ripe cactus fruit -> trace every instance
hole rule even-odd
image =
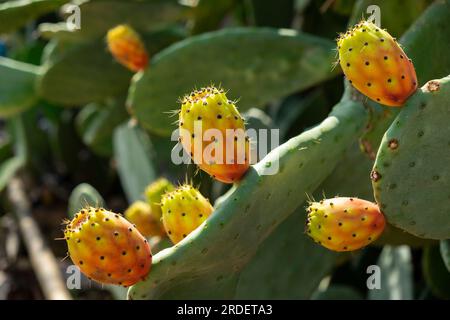
[[[147,201],[151,207],[152,213],[155,218],[160,221],[162,218],[162,213],[160,205],[162,196],[166,193],[175,190],[175,186],[169,181],[165,178],[160,178],[155,181],[146,187],[145,193]]]
[[[140,233],[146,237],[159,236],[164,236],[165,232],[162,224],[159,218],[156,218],[153,214],[151,207],[148,203],[141,201],[135,201],[125,212],[125,218],[129,221],[134,224]]]
[[[407,57],[405,53],[393,37],[387,32],[379,28],[371,22],[363,21],[353,28],[340,36],[337,41],[339,56],[339,61],[344,73],[352,85],[359,91],[371,99],[381,104],[389,106],[402,106],[409,96],[416,91],[418,84],[415,70],[412,61]]]
[[[168,235],[172,242],[176,244],[184,238],[208,218],[213,211],[213,208],[208,199],[205,198],[197,189],[190,185],[186,184],[181,186],[174,191],[167,193],[162,197],[161,204],[163,215],[163,224]]]
[[[64,232],[70,256],[73,262],[79,267],[82,272],[92,279],[102,283],[130,286],[144,278],[150,270],[152,259],[151,249],[147,241],[133,225],[120,215],[101,208],[88,207],[79,211],[67,225]]]
[[[109,50],[116,60],[123,65],[132,71],[137,72],[146,68],[149,60],[145,46],[140,37],[129,25],[118,25],[107,32],[107,42]]]
[[[334,251],[351,251],[359,249],[369,244],[378,238],[383,231],[385,226],[385,220],[384,216],[380,211],[377,205],[371,202],[357,198],[337,197],[339,198],[328,199],[317,202],[310,203],[308,210],[308,215],[306,229],[308,235],[318,243],[327,248]]]
[[[226,183],[233,183],[239,180],[249,168],[249,140],[245,132],[245,124],[234,103],[226,97],[224,90],[212,86],[193,91],[182,99],[179,117],[180,140],[185,150],[189,153],[194,162],[203,170],[219,181]]]

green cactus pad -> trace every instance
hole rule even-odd
[[[154,167],[154,153],[150,139],[143,130],[134,123],[129,122],[122,125],[115,129],[113,139],[113,146],[115,159],[117,163],[117,168],[121,182],[129,203],[133,203],[135,201],[144,199],[144,191],[147,185],[156,179],[156,171]]]
[[[390,223],[406,231],[422,238],[439,239],[448,239],[450,234],[450,216],[448,212],[448,204],[450,197],[450,173],[448,165],[450,161],[450,127],[446,115],[450,113],[450,76],[442,79],[430,81],[414,94],[390,127],[383,138],[371,176],[373,181],[374,194],[377,202]]]
[[[39,68],[29,64],[18,62],[4,57],[0,57],[0,117],[10,117],[19,113],[31,107],[37,100],[37,96],[35,90],[35,80],[39,72]]]
[[[120,100],[118,101],[113,101],[104,105],[93,103],[85,106],[77,116],[76,120],[77,130],[84,143],[100,156],[111,156],[113,152],[112,143],[112,138],[115,127],[120,124],[126,121],[129,117],[124,104],[119,102],[124,100]]]
[[[0,33],[5,33],[10,32],[25,25],[25,24],[42,15],[60,8],[65,3],[69,2],[69,0],[22,0],[18,1],[9,1],[5,3],[0,3]]]
[[[40,95],[49,101],[67,106],[73,106],[102,101],[106,98],[126,94],[132,73],[115,61],[108,51],[104,38],[97,38],[90,41],[79,43],[63,41],[51,41],[46,49],[42,75],[38,80],[38,90]],[[172,43],[184,38],[178,29],[168,29],[147,34],[143,34],[142,37],[150,56]]]
[[[280,30],[264,28],[232,28],[193,37],[169,47],[155,56],[147,71],[134,77],[130,90],[128,103],[131,107],[133,113],[144,127],[155,133],[168,136],[174,130],[173,119],[167,116],[168,112],[179,108],[177,100],[187,92],[191,92],[194,84],[198,87],[207,86],[211,84],[221,85],[231,91],[233,100],[239,98],[239,110],[244,111],[252,107],[262,107],[269,102],[298,90],[306,89],[336,75],[338,71],[332,69],[331,65],[335,59],[333,50],[334,44],[326,40],[304,34],[299,34],[292,30]]]
[[[425,249],[422,256],[422,268],[424,277],[427,284],[430,289],[435,296],[441,299],[450,299],[450,273],[447,269],[440,253],[439,246],[430,246]]]
[[[222,280],[233,278],[233,274],[239,273],[256,252],[261,242],[285,219],[306,200],[306,193],[311,193],[333,169],[346,149],[361,132],[366,120],[367,114],[359,102],[350,101],[344,98],[335,108],[328,118],[319,125],[290,140],[274,150],[255,166],[251,167],[242,181],[230,191],[217,207],[213,214],[199,227],[178,244],[154,256],[152,270],[145,280],[131,287],[129,291],[129,299],[157,299],[171,292],[177,291],[181,283],[189,282],[207,285],[204,278],[207,274],[209,279],[215,280],[208,284],[210,288],[220,285]],[[279,173],[272,175],[264,175],[268,168],[276,165],[279,160]],[[303,226],[298,226],[301,233]]]
[[[377,265],[380,269],[380,288],[369,290],[368,295],[369,299],[374,300],[413,300],[413,269],[411,249],[407,246],[401,246],[397,247],[389,246],[385,246],[382,251],[377,261]]]
[[[440,249],[442,257],[448,271],[450,272],[450,239],[448,240],[442,240],[440,243]]]
[[[257,253],[250,263],[244,268],[240,276],[235,298],[240,299],[309,299],[321,281],[334,267],[338,254],[317,246],[301,229],[305,224],[305,212],[303,204],[299,209],[282,223],[260,246]],[[307,256],[309,263],[304,263]]]
[[[68,209],[68,214],[69,218],[73,218],[75,214],[84,208],[88,206],[97,207],[104,207],[105,205],[104,200],[98,191],[88,183],[83,183],[75,187],[71,193],[69,198]]]
[[[81,16],[81,28],[78,30],[68,30],[66,22],[58,23],[54,24],[50,23],[44,23],[39,26],[39,32],[48,38],[52,37],[60,39],[80,40],[93,39],[101,37],[111,28],[119,24],[128,24],[138,31],[146,32],[163,28],[175,22],[181,18],[183,14],[183,7],[178,4],[176,0],[163,0],[141,1],[132,0],[122,1],[107,0],[93,1],[75,0],[74,3],[79,5]],[[71,16],[70,12],[67,16]]]

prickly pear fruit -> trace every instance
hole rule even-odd
[[[144,278],[150,270],[152,259],[151,249],[146,239],[133,225],[120,215],[101,208],[88,207],[79,211],[67,225],[64,233],[68,246],[69,254],[73,262],[79,267],[82,272],[92,279],[102,283],[130,286]]]
[[[145,193],[147,200],[151,207],[153,216],[160,221],[162,217],[162,213],[160,205],[162,196],[167,192],[175,190],[175,186],[169,181],[165,178],[160,178],[146,187]]]
[[[137,72],[146,68],[149,58],[145,47],[139,35],[129,25],[118,25],[107,32],[107,42],[109,50],[116,60],[123,65],[132,71]]]
[[[125,218],[129,221],[134,224],[141,234],[146,237],[159,236],[165,236],[165,231],[161,222],[159,218],[156,218],[153,214],[151,207],[148,203],[141,201],[135,201],[125,212]]]
[[[249,140],[245,132],[244,120],[239,113],[233,101],[228,100],[224,91],[211,86],[194,91],[182,99],[179,119],[180,139],[184,149],[189,152],[194,162],[203,170],[219,181],[226,183],[232,183],[238,181],[249,168]]]
[[[339,61],[344,73],[352,85],[359,91],[371,99],[381,104],[389,106],[402,106],[409,96],[416,91],[418,84],[415,70],[412,61],[407,57],[405,53],[393,37],[386,31],[379,28],[371,22],[363,21],[352,29],[341,35],[337,41],[339,56]]]
[[[317,202],[310,203],[308,210],[308,215],[306,229],[307,234],[318,243],[327,248],[334,251],[351,251],[359,249],[369,244],[378,238],[384,230],[385,224],[385,220],[384,216],[380,211],[377,205],[371,202],[357,198],[337,197],[339,198],[328,199]]]
[[[163,215],[163,222],[166,232],[173,243],[178,243],[207,219],[213,211],[213,208],[208,199],[205,198],[197,189],[190,185],[186,184],[181,186],[174,191],[167,193],[162,197],[161,204]]]

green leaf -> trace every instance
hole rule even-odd
[[[37,96],[35,90],[35,80],[38,74],[39,68],[29,64],[19,62],[8,58],[0,57],[0,117],[10,117],[20,113],[31,107],[37,100]]]
[[[215,84],[230,90],[229,99],[240,99],[238,105],[241,112],[253,107],[261,107],[272,101],[299,90],[304,90],[335,76],[338,72],[332,70],[332,64],[335,59],[334,46],[333,42],[290,30],[262,28],[231,28],[195,36],[171,46],[155,56],[148,70],[135,76],[129,94],[129,104],[138,120],[147,129],[161,135],[169,135],[174,128],[172,119],[166,113],[178,108],[178,99],[195,88]]]
[[[115,130],[113,139],[114,153],[117,164],[117,168],[121,182],[129,203],[143,199],[144,191],[146,187],[150,183],[156,179],[156,172],[153,165],[153,152],[151,143],[149,137],[137,126],[130,123],[126,123]]]

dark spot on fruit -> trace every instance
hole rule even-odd
[[[388,60],[388,56],[384,56],[384,60]]]
[[[198,115],[197,120],[201,120],[202,118],[203,117],[199,116]]]
[[[354,234],[353,232],[352,237],[354,237],[355,239],[356,235],[355,232]]]
[[[81,259],[79,262],[80,265],[83,265],[83,261]]]
[[[96,239],[98,242],[101,238],[100,237],[96,237]]]
[[[183,238],[187,237],[186,236],[186,234],[183,234]]]
[[[126,251],[122,251],[122,255],[125,256],[126,255]]]
[[[140,246],[136,246],[136,250],[140,250]]]
[[[100,260],[104,260],[104,256],[100,256]]]
[[[329,235],[328,240],[332,240],[332,239]]]
[[[393,80],[389,78],[387,81],[389,83],[393,82],[391,81]]]
[[[383,38],[381,38],[380,41],[383,42],[386,40]]]
[[[217,114],[217,119],[221,119],[222,117],[223,116],[219,114],[218,116]]]
[[[365,64],[367,66],[371,65],[370,64],[369,61],[366,61]]]
[[[405,76],[403,75],[402,74],[401,79],[405,79]]]
[[[186,216],[186,213],[183,213],[180,215],[185,216]]]
[[[371,87],[372,84],[370,82],[366,84],[368,85],[366,86]]]
[[[173,233],[169,230],[168,233],[170,235]]]

